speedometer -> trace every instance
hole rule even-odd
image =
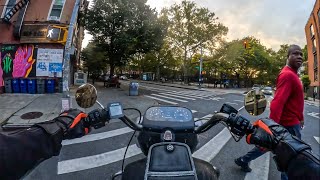
[[[178,108],[174,113],[174,117],[175,121],[183,122],[184,121],[188,121],[190,119],[189,114],[187,110],[182,108]]]

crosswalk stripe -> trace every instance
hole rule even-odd
[[[169,97],[157,94],[151,94],[151,95],[160,97],[164,98],[178,101],[183,102],[189,102],[184,100],[183,100],[171,97]]]
[[[83,170],[90,169],[102,166],[113,163],[119,161],[123,159],[123,155],[125,151],[126,147],[123,148],[96,155],[78,158],[76,159],[67,160],[58,162],[58,168],[57,166],[58,174],[62,174],[79,171]],[[142,153],[140,149],[138,148],[136,144],[129,146],[126,156],[126,158],[132,157]]]
[[[64,140],[62,141],[62,145],[68,145],[82,143],[94,141],[108,138],[124,134],[131,132],[133,132],[133,130],[131,128],[127,127],[123,128],[122,128],[110,131],[99,133],[87,135],[81,138],[79,138],[68,140]]]
[[[238,105],[238,103],[228,102],[224,102],[227,104],[231,104]]]
[[[185,97],[177,95],[166,93],[158,93],[160,94],[168,96],[177,97],[184,99],[193,100],[197,100],[192,98],[186,97]]]
[[[244,180],[257,180],[255,179],[264,180],[268,180],[269,171],[270,159],[270,152],[268,152],[251,162],[252,172],[246,174]]]
[[[192,112],[193,113],[199,112],[195,110],[191,110]]]
[[[178,95],[189,97],[194,98],[203,98],[205,97],[194,95],[186,94],[182,94],[178,92],[166,92],[168,93]]]
[[[144,88],[152,90],[163,91],[171,91],[173,90],[169,90],[160,88],[156,88],[148,86],[141,86]]]
[[[320,137],[318,137],[314,136],[315,140],[320,144]]]
[[[195,96],[204,97],[210,97],[214,95],[212,94],[205,94],[201,93],[203,94],[196,92],[183,91],[179,91],[179,92],[182,96],[183,94]]]
[[[231,137],[231,135],[228,129],[226,128],[225,127],[222,131],[208,142],[195,152],[193,153],[193,157],[197,158],[210,162],[220,151],[229,140]]]
[[[242,100],[235,100],[233,101],[240,102],[245,102]]]
[[[179,104],[171,101],[170,101],[155,97],[146,95],[143,96],[154,99],[160,101],[175,105]]]

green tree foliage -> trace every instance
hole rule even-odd
[[[190,64],[190,60],[193,58],[188,59],[188,53],[191,53],[191,57],[196,51],[198,51],[201,45],[203,47],[208,43],[213,41],[214,39],[226,34],[227,32],[227,28],[217,21],[214,13],[209,11],[209,9],[205,8],[198,7],[195,3],[190,1],[184,0],[179,4],[175,4],[170,7],[169,11],[170,23],[168,33],[168,39],[171,45],[175,47],[181,49],[180,56],[183,57],[183,61],[184,77],[188,76],[188,71]]]
[[[106,59],[110,67],[110,76],[114,73],[115,66],[122,66],[126,64],[130,56],[137,53],[146,53],[159,47],[159,42],[161,43],[163,36],[165,32],[157,18],[157,14],[155,10],[146,5],[146,0],[93,0],[94,5],[87,13],[84,17],[86,29],[93,35],[93,39],[97,42],[98,46],[102,48],[108,58]]]
[[[82,50],[81,54],[81,58],[84,62],[84,65],[89,73],[90,74],[92,74],[94,78],[101,74],[101,73],[106,67],[107,66],[105,53],[104,53],[103,49],[102,49],[93,42],[90,42],[87,47]]]
[[[303,84],[304,88],[304,92],[308,92],[307,91],[309,88],[309,86],[311,82],[308,75],[303,75],[301,78],[301,80]]]

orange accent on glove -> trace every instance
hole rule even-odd
[[[82,118],[86,118],[88,115],[84,113],[80,113],[74,120],[70,127],[71,128],[75,127],[81,120]]]
[[[254,121],[253,126],[259,126],[257,127],[261,128],[267,132],[268,134],[273,135],[273,134],[269,128],[265,123],[262,122],[264,121],[259,120],[255,122]]]

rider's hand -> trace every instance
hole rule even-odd
[[[64,139],[71,139],[81,137],[89,133],[90,129],[90,126],[85,126],[84,124],[84,120],[88,115],[77,109],[71,109],[62,113],[56,118],[54,119],[58,125],[62,128],[63,132],[63,135]]]
[[[77,109],[71,109],[67,111],[65,111],[62,113],[56,118],[50,121],[45,122],[36,124],[34,125],[40,127],[43,129],[48,133],[53,136],[58,136],[56,135],[62,136],[62,139],[69,139],[81,137],[86,134],[90,132],[90,127],[84,125],[84,120],[88,115]]]
[[[275,154],[274,159],[277,165],[278,170],[282,172],[286,172],[288,167],[288,163],[289,163],[291,159],[301,152],[307,150],[311,150],[311,146],[304,142],[295,136],[291,135],[285,128],[270,119],[263,119],[257,121],[253,124],[255,128],[254,133],[247,135],[246,140],[248,144],[254,144],[258,146],[266,148],[270,150]]]

